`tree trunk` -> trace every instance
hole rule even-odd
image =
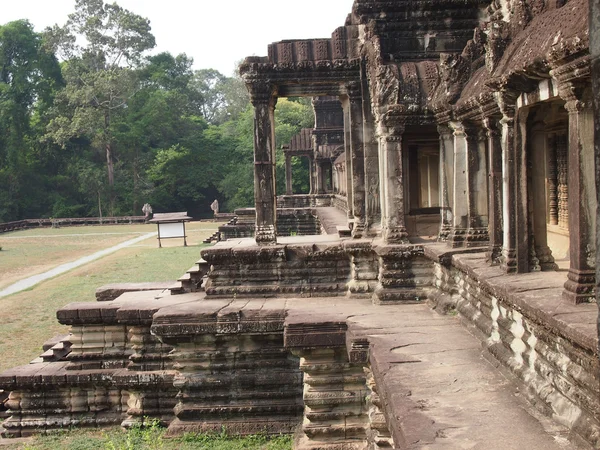
[[[105,127],[104,132],[107,167],[109,188],[110,210],[109,212],[111,216],[114,216],[114,205],[115,201],[114,182],[114,167],[112,145],[110,141],[110,135],[109,131],[110,121],[110,111],[107,109],[105,112]]]

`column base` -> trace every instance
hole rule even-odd
[[[450,224],[446,223],[442,223],[440,227],[440,229],[437,240],[439,242],[446,242],[449,238],[451,234],[452,230],[452,228]]]
[[[542,271],[553,271],[558,269],[558,265],[556,264],[551,250],[547,245],[543,247],[536,247],[535,249],[537,258],[539,262],[540,267]]]
[[[502,255],[500,259],[500,266],[503,271],[508,274],[517,273],[517,266],[516,249],[510,249],[502,248]]]
[[[486,261],[490,264],[494,266],[496,265],[500,265],[502,256],[502,246],[500,245],[490,245],[486,254]]]
[[[467,229],[465,228],[452,228],[448,237],[447,242],[450,247],[455,248],[464,247],[466,243]]]
[[[568,273],[568,279],[564,285],[563,298],[569,302],[575,304],[591,302],[595,302],[595,290],[596,278],[594,270],[579,270],[571,268]]]
[[[277,245],[276,231],[273,225],[268,226],[257,226],[255,232],[255,238],[257,245]]]
[[[402,244],[409,243],[408,234],[404,226],[397,226],[393,227],[384,229],[383,235],[385,243],[392,244]]]
[[[365,233],[365,226],[364,219],[356,217],[354,217],[352,230],[351,234],[354,239],[358,239],[362,238]]]
[[[465,239],[465,247],[476,247],[487,246],[489,242],[489,233],[487,227],[470,227],[467,231]]]

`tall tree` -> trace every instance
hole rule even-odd
[[[0,26],[0,219],[18,219],[26,210],[27,205],[32,204],[39,200],[40,195],[30,191],[39,179],[39,173],[33,166],[37,163],[32,156],[35,149],[36,141],[31,125],[33,111],[42,109],[51,102],[54,90],[61,85],[60,71],[56,57],[43,49],[41,36],[33,30],[32,25],[24,19]]]
[[[45,31],[48,41],[64,61],[63,73],[67,86],[56,99],[55,116],[48,126],[49,135],[59,144],[65,145],[68,140],[78,136],[87,136],[95,147],[105,153],[109,189],[114,187],[115,153],[112,124],[113,117],[121,112],[138,87],[135,69],[139,64],[145,51],[155,47],[155,40],[150,31],[149,21],[113,3],[105,4],[103,0],[76,0],[75,11],[64,26],[56,26]],[[111,214],[114,207],[114,196],[111,194]]]

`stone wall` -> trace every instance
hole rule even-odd
[[[277,236],[303,235],[316,235],[321,233],[321,225],[314,209],[307,207],[296,207],[292,208],[277,208]],[[219,230],[222,240],[250,237],[254,237],[255,223],[255,213],[253,208],[245,208],[236,210],[236,214],[237,218],[234,223],[220,226]]]
[[[600,383],[600,368],[597,352],[597,341],[585,334],[581,321],[590,318],[589,311],[577,310],[561,301],[562,280],[546,282],[543,292],[536,288],[540,283],[540,279],[531,278],[498,277],[498,268],[485,268],[483,253],[436,257],[437,261],[434,265],[434,285],[437,289],[431,292],[430,297],[435,307],[443,311],[456,310],[465,323],[481,341],[498,363],[524,385],[524,393],[539,410],[558,421],[596,447],[600,446],[600,405],[598,401],[598,387]]]

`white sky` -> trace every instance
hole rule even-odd
[[[267,44],[285,39],[297,39],[329,37],[338,26],[342,26],[351,9],[354,0],[178,0],[116,0],[120,6],[149,19],[157,44],[153,52],[169,51],[174,55],[184,53],[194,58],[194,69],[213,68],[228,76],[233,74],[236,62],[247,56],[267,56]],[[56,24],[63,25],[74,8],[75,0],[0,0],[0,24],[20,19],[27,19],[33,24],[36,31],[41,31],[46,27]],[[107,4],[114,0],[105,0]]]

